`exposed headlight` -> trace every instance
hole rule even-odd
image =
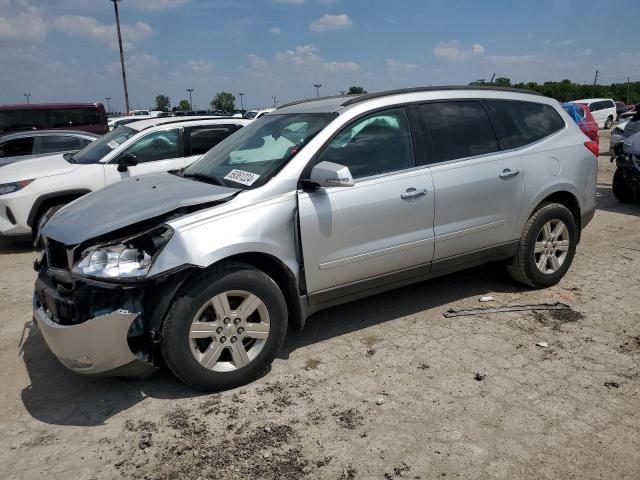
[[[27,180],[24,180],[16,182],[8,183],[4,184],[0,184],[0,195],[8,194],[13,193],[20,190],[31,183],[35,179],[31,179]]]
[[[134,279],[145,277],[163,246],[167,243],[173,233],[172,229],[166,225],[162,227],[123,241],[118,244],[87,248],[82,253],[80,259],[74,266],[73,271],[84,276],[109,279],[124,278]]]

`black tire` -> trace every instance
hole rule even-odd
[[[635,198],[634,190],[630,186],[627,178],[625,169],[621,168],[617,168],[614,173],[613,178],[612,185],[612,189],[614,197],[620,202],[625,203],[633,202]]]
[[[43,210],[37,217],[34,222],[32,229],[32,235],[34,240],[38,239],[39,232],[43,222],[48,219],[52,216],[59,210],[67,204],[63,203],[59,203],[51,206]]]
[[[605,123],[604,128],[608,130],[609,129],[611,128],[613,123],[613,119],[612,117],[608,117]]]
[[[519,241],[516,255],[512,258],[511,263],[507,265],[507,270],[513,279],[526,285],[536,288],[544,288],[554,285],[560,281],[569,268],[574,257],[578,236],[576,221],[568,208],[558,203],[543,203],[531,216],[526,223]],[[558,270],[552,273],[544,273],[536,266],[534,249],[537,236],[546,223],[555,220],[561,220],[567,227],[569,238],[569,247],[564,261]]]
[[[162,341],[161,348],[164,360],[175,376],[187,385],[202,391],[216,391],[230,389],[249,383],[265,371],[270,365],[281,347],[286,335],[288,318],[286,303],[282,293],[276,283],[265,273],[249,265],[237,263],[229,263],[218,266],[216,270],[201,277],[184,288],[173,304],[162,328]],[[246,365],[231,371],[221,372],[208,369],[198,362],[191,351],[189,333],[192,321],[202,306],[218,294],[235,290],[242,290],[256,295],[264,304],[268,312],[270,323],[270,330],[264,345],[255,358]]]

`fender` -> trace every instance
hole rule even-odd
[[[68,197],[71,196],[77,197],[85,195],[92,192],[88,189],[70,189],[68,190],[57,191],[52,193],[44,194],[37,198],[32,207],[28,216],[27,225],[32,228],[36,218],[41,206],[47,201],[51,199]]]

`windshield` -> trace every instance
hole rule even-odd
[[[82,164],[91,164],[99,162],[105,156],[120,145],[139,132],[126,126],[121,126],[91,143],[71,157],[71,162]]]
[[[262,117],[221,142],[183,172],[183,176],[204,180],[237,188],[257,187],[265,183],[337,115],[324,113],[322,114],[298,114],[270,115]]]
[[[258,113],[258,111],[248,111],[250,112],[246,112],[243,116],[243,118],[247,119],[251,119],[255,118]]]

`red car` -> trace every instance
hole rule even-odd
[[[598,125],[591,113],[588,106],[586,104],[578,103],[573,103],[580,108],[581,112],[581,118],[578,124],[583,132],[593,141],[599,144]]]

